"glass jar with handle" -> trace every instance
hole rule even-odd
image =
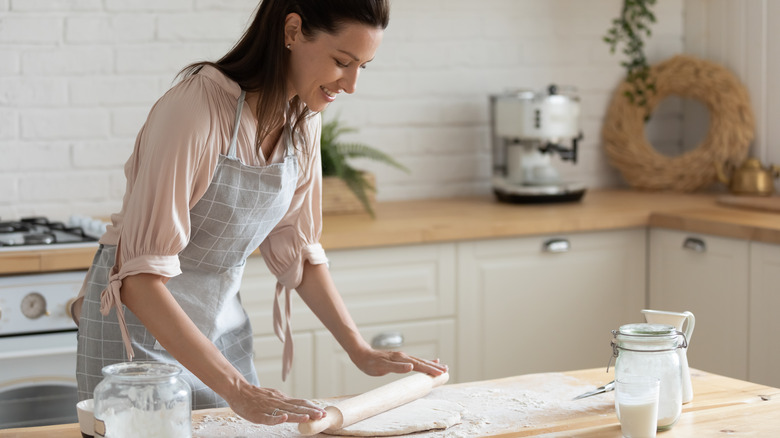
[[[679,418],[682,408],[682,368],[677,350],[686,346],[684,334],[671,325],[638,323],[623,325],[617,330],[612,331],[614,338],[612,342],[613,356],[616,360],[615,365],[615,378],[619,379],[623,376],[650,376],[660,379],[658,411],[658,431],[665,430],[671,428]]]

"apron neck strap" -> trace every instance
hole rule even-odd
[[[242,110],[245,99],[246,91],[242,90],[237,103],[237,107],[235,119],[234,126],[229,148],[228,157],[232,158],[236,157],[236,150],[237,136],[240,124]]]
[[[294,145],[293,138],[294,137],[292,128],[289,124],[285,124],[282,135],[284,140],[285,146],[286,156],[291,156],[295,155]]]

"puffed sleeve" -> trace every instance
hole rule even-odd
[[[147,273],[173,277],[181,273],[178,255],[186,246],[190,236],[190,209],[204,194],[212,177],[219,154],[218,135],[212,135],[218,128],[221,118],[215,115],[220,110],[213,98],[213,82],[199,75],[193,75],[168,91],[153,107],[137,138],[134,150],[125,167],[125,174],[128,181],[122,211],[113,224],[117,248],[117,259],[110,276],[108,286],[101,295],[101,312],[106,316],[112,307],[116,308],[129,358],[133,356],[126,331],[119,292],[124,278],[131,275]]]

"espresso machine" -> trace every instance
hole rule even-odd
[[[543,203],[579,201],[584,196],[586,189],[582,183],[563,181],[550,159],[557,153],[562,160],[577,163],[578,142],[583,138],[580,128],[580,103],[575,88],[550,85],[547,89],[539,92],[528,90],[516,90],[490,96],[490,109],[493,167],[492,186],[498,201],[517,203]]]

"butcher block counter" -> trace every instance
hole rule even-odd
[[[461,422],[444,431],[417,433],[414,438],[491,436],[496,437],[522,437],[526,436],[619,438],[621,434],[614,408],[614,393],[602,394],[579,400],[571,400],[574,396],[612,380],[613,375],[600,368],[559,373],[531,374],[496,380],[446,385],[435,389],[425,398],[448,400],[461,404],[465,409],[461,414]],[[765,386],[708,373],[692,369],[692,380],[694,391],[694,401],[683,406],[683,413],[673,428],[657,435],[665,438],[686,437],[720,437],[728,435],[765,437],[776,436],[780,428],[780,389]],[[228,408],[197,411],[193,412],[193,437],[227,437],[250,436],[294,437],[299,436],[294,425],[264,426],[250,424],[237,418]],[[62,425],[0,431],[0,438],[80,438],[78,424]]]
[[[327,250],[524,236],[537,234],[582,232],[651,226],[780,244],[780,224],[778,213],[720,205],[716,194],[699,194],[648,193],[629,190],[591,190],[580,203],[529,205],[514,205],[499,203],[491,196],[449,199],[434,199],[378,203],[376,207],[376,218],[372,219],[367,214],[327,215],[324,219],[324,228],[321,242]],[[75,249],[55,249],[44,251],[13,251],[0,253],[0,274],[16,274],[85,269],[90,265],[95,248]]]

